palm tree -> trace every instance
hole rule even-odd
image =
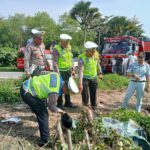
[[[76,4],[75,5],[71,10],[70,12],[70,16],[74,19],[79,23],[81,29],[84,30],[84,43],[86,39],[86,34],[88,30],[93,29],[97,26],[98,19],[99,20],[101,19],[101,15],[98,10],[98,8],[90,7],[91,3],[92,2],[86,1],[87,2],[81,1]]]
[[[123,16],[116,16],[112,18],[107,22],[107,26],[109,27],[109,30],[110,28],[108,36],[116,36],[131,35],[137,37],[143,33],[142,26],[141,26],[136,18],[130,19],[130,20]]]

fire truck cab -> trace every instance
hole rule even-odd
[[[146,56],[145,60],[150,64],[150,38],[146,37],[144,38],[142,38],[142,42],[144,53],[145,51]]]
[[[118,55],[123,58],[124,56],[125,58],[127,54],[134,53],[136,56],[139,51],[143,51],[139,45],[140,40],[131,36],[118,36],[110,38],[105,38],[104,41],[104,47],[102,51],[102,55],[101,59],[102,57],[101,64],[102,68],[106,68],[104,69],[108,72],[112,72],[112,63],[111,59],[115,56]]]

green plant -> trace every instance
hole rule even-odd
[[[111,117],[115,119],[117,119],[121,121],[129,121],[127,120],[131,119],[137,122],[146,132],[148,137],[148,141],[150,142],[150,117],[138,112],[134,110],[130,110],[126,109],[126,110],[119,109],[118,111],[112,111],[109,115],[109,117]]]
[[[72,136],[73,144],[80,145],[81,149],[83,150],[87,150],[88,148],[85,142],[85,136],[84,132],[85,130],[88,132],[90,145],[93,150],[105,150],[109,149],[116,150],[140,150],[140,147],[139,147],[129,138],[122,137],[122,136],[118,134],[115,130],[110,129],[109,131],[109,135],[108,137],[107,131],[104,127],[102,121],[102,119],[103,115],[97,117],[92,121],[87,120],[88,116],[86,116],[84,111],[83,111],[77,122],[76,127],[75,129],[72,129]]]
[[[20,100],[21,99],[20,96],[19,92],[19,88],[17,88],[15,84],[17,81],[15,80],[0,80],[0,102],[10,103],[14,103]]]
[[[1,51],[0,56],[0,66],[11,66],[16,64],[17,52],[17,50],[13,48],[7,47],[0,47],[0,53]]]
[[[127,77],[126,79],[126,77],[115,74],[108,74],[104,75],[104,76],[103,80],[99,80],[98,84],[98,88],[101,90],[110,90],[119,89],[123,88],[127,86],[129,81]]]

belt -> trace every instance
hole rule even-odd
[[[147,82],[143,80],[144,81],[140,81],[132,80],[130,81],[137,82]]]

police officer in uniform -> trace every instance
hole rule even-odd
[[[33,35],[33,39],[27,44],[26,49],[24,55],[24,66],[26,77],[29,78],[33,72],[35,68],[36,69],[37,69],[34,73],[34,75],[40,75],[43,70],[44,70],[46,63],[44,58],[44,54],[45,46],[43,42],[43,36],[45,32],[46,31],[40,31],[36,29],[32,29],[31,31]],[[38,69],[36,68],[39,68],[39,71]]]
[[[141,111],[142,101],[145,88],[146,87],[146,90],[148,93],[150,89],[150,68],[148,64],[144,62],[145,56],[146,55],[142,52],[140,52],[139,54],[138,52],[137,62],[134,63],[130,65],[128,70],[127,71],[127,76],[130,77],[130,81],[128,87],[127,92],[125,96],[123,101],[122,108],[125,109],[127,107],[128,103],[128,102],[135,91],[136,91],[136,98],[137,100],[136,105],[136,109],[139,113]],[[147,86],[146,86],[146,82],[147,82]]]
[[[68,81],[69,78],[74,71],[73,66],[73,57],[72,55],[70,43],[69,43],[72,38],[72,37],[66,34],[61,34],[60,37],[60,44],[59,44],[54,47],[53,56],[53,67],[54,71],[59,73],[62,77],[64,81]],[[65,94],[65,104],[63,105],[63,102],[62,95],[59,97],[57,107],[58,105],[58,107],[63,109],[63,106],[68,107],[73,108],[77,107],[71,102],[70,94]]]
[[[35,76],[23,82],[23,85],[22,85],[20,90],[21,96],[24,102],[28,104],[33,112],[35,113],[39,125],[40,135],[40,139],[38,145],[41,146],[48,142],[49,134],[49,126],[48,116],[47,104],[49,108],[52,112],[58,112],[56,113],[64,114],[65,112],[55,106],[57,102],[58,97],[63,93],[69,93],[70,91],[74,93],[78,93],[79,91],[73,79],[71,77],[68,82],[64,82],[60,76],[55,72],[53,72],[45,75]],[[48,97],[48,101],[47,99]]]
[[[82,101],[83,105],[88,106],[89,104],[89,91],[90,93],[90,100],[91,106],[94,110],[95,109],[97,105],[96,100],[97,102],[97,97],[96,95],[98,82],[97,81],[97,75],[99,75],[99,78],[102,79],[103,77],[99,61],[99,59],[96,54],[96,48],[99,46],[96,43],[89,41],[85,43],[84,46],[86,50],[85,53],[81,54],[79,57],[78,66],[79,64],[79,72],[78,76],[79,80],[78,86],[80,91],[82,95]]]

